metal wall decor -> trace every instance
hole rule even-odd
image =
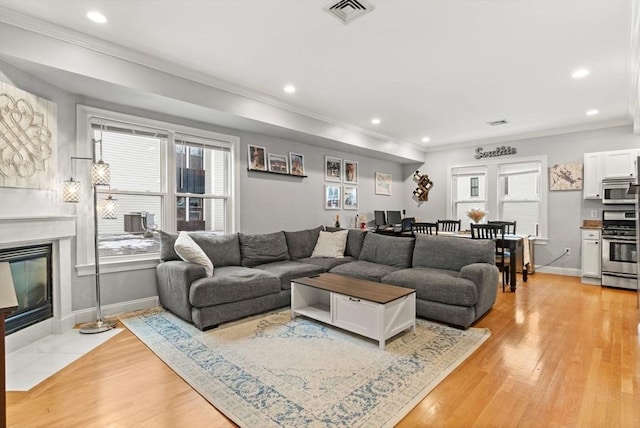
[[[0,81],[0,186],[11,187],[46,189],[52,188],[55,178],[56,154],[56,104]]]
[[[418,171],[416,171],[413,176],[415,182],[417,182],[418,186],[413,192],[414,197],[421,202],[428,201],[428,195],[430,190],[434,185],[427,174],[423,174]]]
[[[517,153],[516,148],[509,146],[501,146],[491,151],[486,151],[481,147],[477,147],[475,151],[475,159],[479,159],[487,157],[495,157],[499,156],[512,155]]]

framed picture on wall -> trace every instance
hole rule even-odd
[[[288,165],[288,161],[286,156],[277,154],[269,153],[268,155],[269,171],[272,172],[287,174],[289,172]]]
[[[249,170],[267,171],[266,154],[265,148],[263,147],[252,145],[248,145],[248,166]]]
[[[325,187],[325,199],[324,203],[325,205],[325,209],[332,210],[337,210],[341,209],[341,199],[342,201],[341,192],[342,188],[340,185],[326,184]]]
[[[344,210],[354,210],[358,209],[358,191],[357,187],[348,186],[344,186],[344,190],[343,207]]]
[[[302,176],[305,175],[304,168],[304,157],[302,154],[292,153],[290,151],[289,156],[290,174]]]
[[[358,184],[358,162],[354,161],[344,160],[343,166],[344,172],[344,177],[343,182],[350,184]]]
[[[342,159],[328,156],[325,156],[325,180],[328,181],[341,182],[342,178]]]
[[[387,173],[375,172],[375,194],[384,195],[391,195],[392,175]]]

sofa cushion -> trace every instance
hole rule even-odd
[[[291,288],[290,284],[292,279],[305,277],[307,276],[319,274],[326,271],[320,266],[291,261],[282,261],[278,262],[270,263],[257,266],[256,268],[270,273],[280,278],[280,282],[282,290],[287,290]]]
[[[341,230],[339,231],[331,232],[321,231],[320,233],[314,249],[311,255],[311,258],[324,257],[328,257],[343,258],[347,240],[348,230]]]
[[[476,304],[478,300],[477,286],[470,280],[459,277],[459,273],[456,271],[432,268],[414,267],[410,269],[405,269],[393,272],[383,277],[382,282],[388,284],[411,288],[416,290],[416,299],[425,300],[460,306],[472,306]]]
[[[237,234],[220,235],[213,232],[191,232],[190,236],[203,250],[211,260],[215,267],[224,266],[239,266],[241,262],[239,239]]]
[[[214,272],[214,268],[213,264],[208,256],[192,238],[185,232],[180,232],[175,242],[174,247],[176,253],[182,260],[203,266],[208,277],[212,276]]]
[[[380,282],[382,278],[392,272],[403,269],[399,267],[396,267],[364,261],[354,261],[354,262],[343,264],[335,267],[330,270],[330,272],[377,282]]]
[[[290,260],[285,235],[283,231],[267,234],[249,234],[239,233],[241,256],[241,262],[242,266],[251,267],[267,263]]]
[[[356,260],[354,257],[346,256],[342,258],[307,258],[298,260],[299,263],[312,264],[323,268],[325,272],[329,271],[334,267],[343,264],[351,262]]]
[[[318,228],[291,232],[286,231],[284,232],[289,253],[291,260],[296,260],[310,257],[315,247],[319,234],[323,226],[319,226]]]
[[[353,257],[357,259],[359,257],[362,247],[364,239],[367,234],[367,230],[357,229],[349,229],[348,231],[347,242],[344,255]],[[324,231],[331,232],[339,231],[346,229],[326,226]]]
[[[193,282],[189,291],[189,302],[196,307],[203,307],[244,300],[280,292],[281,288],[279,278],[272,274],[261,270],[235,266],[218,267],[213,277],[200,279]]]
[[[494,256],[495,250],[495,244],[493,240],[475,239],[457,237],[419,234],[416,238],[412,262],[412,267],[424,267],[435,268],[458,271],[464,266],[474,263],[484,263],[495,264]]]
[[[369,233],[365,236],[362,248],[358,260],[364,261],[402,268],[406,268],[411,267],[412,255],[415,240],[412,238],[388,236],[374,233]]]
[[[161,247],[160,252],[160,260],[165,261],[177,260],[181,260],[179,256],[176,253],[174,247],[175,242],[178,236],[178,234],[169,233],[159,230],[158,231],[160,238]]]

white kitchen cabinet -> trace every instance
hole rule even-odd
[[[603,164],[603,174],[602,178],[635,177],[636,173],[636,168],[637,150],[633,149],[622,150],[603,152],[602,160]]]
[[[584,156],[583,181],[583,199],[602,199],[603,157],[603,152],[597,152],[595,153],[585,153]]]
[[[582,277],[592,278],[596,278],[600,279],[601,275],[601,231],[598,229],[582,229]]]
[[[613,151],[586,153],[584,155],[583,184],[583,199],[602,199],[602,179],[607,178],[636,177],[636,163],[639,152],[637,149],[614,150]]]

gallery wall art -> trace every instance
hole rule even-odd
[[[56,179],[57,151],[57,107],[55,103],[22,90],[4,82],[0,82],[0,186],[5,187],[44,189],[54,188]]]

